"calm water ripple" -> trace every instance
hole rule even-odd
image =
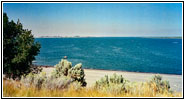
[[[124,37],[114,37],[106,38],[36,38],[36,42],[37,41],[41,43],[41,47],[40,54],[36,58],[35,64],[40,65],[49,65],[53,66],[59,62],[63,56],[68,56],[68,60],[74,65],[81,62],[84,68],[100,69],[113,70],[132,71],[137,72],[149,72],[154,73],[177,74],[182,74],[182,39],[168,39],[150,38],[146,38]]]

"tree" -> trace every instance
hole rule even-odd
[[[30,68],[32,64],[32,61],[35,60],[35,56],[40,52],[40,47],[41,47],[39,43],[34,41],[34,38],[32,34],[31,35],[31,30],[25,29],[23,29],[23,27],[19,20],[18,20],[16,24],[13,20],[11,21],[10,22],[6,13],[3,13],[3,74],[10,78],[20,78],[21,75],[26,74],[30,72]]]

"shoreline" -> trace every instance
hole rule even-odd
[[[93,85],[96,81],[100,79],[106,75],[108,75],[109,76],[114,74],[115,72],[118,75],[122,75],[124,78],[132,82],[146,82],[150,80],[152,76],[156,75],[156,73],[145,73],[135,72],[119,71],[104,70],[94,69],[84,69],[86,82],[87,82],[87,87],[89,87]],[[157,74],[162,76],[163,80],[165,80],[169,81],[171,88],[173,91],[182,92],[182,75],[168,74]],[[41,67],[43,68],[43,72],[47,72],[45,73],[50,74],[54,68],[54,67],[49,66],[51,67],[46,66],[48,67]]]
[[[92,70],[103,71],[107,71],[108,73],[108,71],[112,72],[116,72],[127,73],[132,73],[145,74],[154,74],[154,75],[158,74],[162,75],[175,76],[181,76],[183,75],[175,74],[171,74],[159,73],[145,72],[140,72],[128,71],[114,70],[98,69],[97,69],[83,68],[85,69],[83,70]]]
[[[181,75],[179,74],[170,74],[160,73],[146,72],[140,72],[128,71],[118,70],[114,70],[100,69],[94,69],[88,68],[84,68],[82,69],[90,70],[94,70],[107,71],[111,71],[120,72],[124,72],[128,73],[126,72],[130,73],[134,73],[147,74],[154,74],[167,75],[176,75],[174,76],[178,75],[176,76],[182,76],[182,73]]]
[[[82,69],[91,70],[95,70],[108,71],[122,72],[136,73],[147,74],[154,74],[167,75],[175,75],[182,76],[182,74],[172,74],[160,73],[146,72],[140,72],[128,71],[120,70],[116,70],[102,69],[98,69],[88,68],[84,68]],[[54,66],[42,65],[34,65],[36,66],[44,68],[54,68]]]

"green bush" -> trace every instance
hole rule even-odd
[[[67,88],[71,85],[72,85],[76,88],[79,88],[79,83],[81,88],[81,86],[86,86],[86,83],[84,78],[85,76],[83,68],[82,70],[82,65],[81,63],[74,66],[75,67],[70,67],[72,66],[71,62],[67,61],[66,59],[62,59],[59,63],[60,64],[55,65],[55,70],[53,71],[51,75],[46,76],[46,73],[32,73],[34,72],[27,74],[29,75],[22,76],[21,81],[24,85],[28,87],[33,86],[39,89],[42,88],[47,88],[52,90],[55,89],[63,89]]]
[[[73,81],[71,78],[64,76],[58,77],[58,78],[50,76],[46,76],[46,73],[42,72],[43,73],[37,74],[29,73],[28,75],[24,76],[22,76],[21,81],[21,83],[27,87],[33,86],[38,89],[45,88],[53,90],[56,89],[63,89],[68,87]]]
[[[68,70],[68,76],[69,76],[76,81],[81,83],[81,86],[86,86],[87,83],[86,82],[84,78],[85,76],[84,70],[82,68],[82,64],[80,63],[76,65]]]
[[[85,75],[84,70],[82,68],[82,64],[80,63],[76,65],[73,67],[72,68],[72,63],[66,60],[67,59],[62,59],[59,63],[55,65],[55,69],[52,73],[52,77],[58,78],[62,76],[66,76],[69,77],[74,81],[80,82],[81,86],[86,86],[87,83],[85,81],[85,77],[84,79]]]
[[[43,72],[39,74],[29,73],[28,75],[24,76],[21,77],[21,84],[22,82],[25,86],[29,87],[33,85],[34,86],[39,89],[43,86],[42,85],[44,82],[45,81],[47,80],[46,73]]]
[[[97,90],[97,89],[104,92],[107,91],[105,92],[110,92],[112,94],[129,93],[134,94],[136,90],[137,91],[139,90],[137,89],[145,90],[146,87],[146,91],[147,90],[149,86],[149,89],[155,93],[170,93],[174,92],[170,90],[170,85],[168,81],[164,81],[160,75],[157,75],[153,76],[151,80],[147,82],[130,82],[122,77],[122,75],[118,75],[114,74],[110,77],[106,75],[99,80],[95,82],[94,88]],[[144,90],[143,93],[141,90],[140,94],[144,94]]]
[[[103,90],[104,91],[108,91],[112,93],[116,93],[117,94],[122,92],[126,92],[128,91],[127,86],[127,84],[129,81],[123,78],[122,75],[113,74],[113,75],[109,77],[106,75],[104,75],[106,76],[97,81],[96,82],[94,86],[95,89]]]
[[[42,72],[42,73],[35,75],[34,79],[33,84],[36,88],[41,89],[43,85],[43,83],[47,80],[46,73]]]
[[[44,80],[43,87],[47,88],[51,90],[58,89],[64,89],[68,88],[73,81],[71,78],[64,76],[62,76],[57,78],[49,77],[47,78],[45,82]]]
[[[19,78],[24,74],[28,74],[30,71],[30,66],[32,65],[32,61],[36,58],[34,57],[39,53],[40,45],[39,43],[35,43],[33,35],[31,34],[31,30],[25,29],[23,29],[23,27],[19,20],[18,20],[16,24],[13,20],[11,21],[10,22],[6,13],[3,13],[3,74],[7,76],[5,77],[16,79],[14,78]]]
[[[33,83],[34,82],[34,78],[36,74],[30,73],[27,75],[22,75],[21,79],[21,83],[23,83],[26,87],[30,87]]]
[[[68,70],[72,67],[72,63],[66,60],[67,59],[62,59],[59,63],[54,66],[55,68],[55,69],[52,73],[53,76],[58,77],[63,76],[67,76],[68,74]]]
[[[156,89],[155,90],[159,92],[170,91],[170,86],[169,81],[163,80],[162,81],[162,77],[160,75],[156,75],[152,77],[152,78],[148,83],[150,86],[155,85],[156,87]]]

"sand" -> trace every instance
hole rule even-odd
[[[115,73],[119,75],[123,75],[123,77],[132,82],[145,82],[149,80],[153,75],[156,75],[153,73],[146,73],[132,72],[116,71],[102,70],[88,69],[84,69],[85,73],[85,78],[87,82],[87,87],[92,86],[95,82],[95,81],[100,79],[100,78],[105,76],[106,75],[111,75]],[[158,74],[162,76],[164,80],[168,80],[170,84],[171,88],[173,91],[182,92],[182,75],[178,75],[164,74]],[[43,68],[43,71],[47,73],[47,74],[51,73],[54,68],[49,67],[47,68]]]

